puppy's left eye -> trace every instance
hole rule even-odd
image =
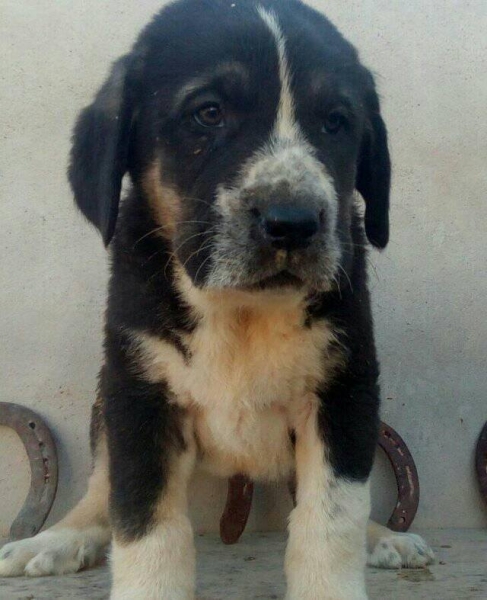
[[[323,132],[331,134],[336,134],[342,129],[346,126],[347,122],[346,116],[341,111],[337,110],[333,110],[327,115],[323,125]]]
[[[207,128],[220,128],[224,126],[225,122],[225,117],[223,109],[218,103],[211,103],[198,109],[193,115],[194,120],[201,126]]]

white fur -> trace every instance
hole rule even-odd
[[[298,486],[297,505],[291,515],[289,527],[289,540],[286,555],[286,573],[288,585],[286,600],[366,600],[364,567],[366,559],[365,532],[370,506],[369,484],[354,483],[336,478],[327,459],[325,447],[318,433],[317,424],[317,409],[315,404],[297,432],[296,447],[296,462]]]
[[[368,557],[367,561],[368,565],[373,567],[390,569],[407,568],[422,568],[434,561],[434,553],[423,538],[418,535],[411,533],[401,533],[393,532],[387,528],[370,521],[367,532]]]
[[[195,555],[191,525],[187,516],[179,515],[163,521],[140,540],[125,545],[114,541],[111,556],[113,579],[113,585],[110,599],[116,600],[193,600],[195,584]]]
[[[262,19],[269,29],[275,40],[279,61],[279,73],[281,88],[280,99],[277,118],[274,133],[274,137],[278,140],[287,140],[296,142],[302,138],[301,133],[295,117],[295,105],[291,87],[291,75],[286,50],[286,41],[276,15],[272,12],[266,10],[262,7],[259,7],[258,11]]]
[[[6,544],[0,552],[0,577],[27,575],[32,576],[61,575],[76,572],[82,568],[92,566],[100,560],[110,539],[110,533],[105,527],[93,526],[83,530],[71,529],[58,529],[45,531],[32,538]]]

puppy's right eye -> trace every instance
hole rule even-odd
[[[193,117],[197,124],[206,128],[222,128],[225,124],[225,117],[223,109],[218,103],[211,103],[198,109],[198,110],[194,112]]]
[[[341,111],[337,110],[333,110],[327,115],[323,125],[323,132],[331,134],[337,134],[340,130],[344,128],[347,123],[346,117]]]

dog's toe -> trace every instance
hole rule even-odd
[[[6,544],[0,551],[0,577],[12,577],[25,575],[34,577],[50,575],[61,575],[69,573],[74,573],[85,567],[91,566],[99,560],[104,546],[98,542],[95,531],[79,531],[67,529],[55,531],[46,531],[32,538]]]
[[[409,533],[392,533],[379,539],[375,547],[368,557],[368,564],[373,567],[395,569],[402,568],[422,568],[434,561],[434,553],[423,538],[418,535]]]

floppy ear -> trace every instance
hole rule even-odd
[[[385,248],[389,239],[389,204],[391,169],[386,127],[380,113],[378,100],[375,98],[369,119],[369,127],[365,134],[358,166],[356,182],[356,187],[366,202],[365,223],[365,229],[367,237],[371,244],[380,249]]]
[[[96,96],[94,102],[81,112],[74,130],[69,170],[69,180],[75,196],[76,203],[87,219],[100,230],[106,247],[110,242],[114,232],[118,213],[123,175],[127,170],[129,141],[132,117],[132,104],[127,89],[127,74],[129,58],[128,55],[115,62],[108,78]]]

